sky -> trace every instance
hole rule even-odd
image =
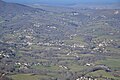
[[[47,4],[60,5],[70,4],[74,4],[87,3],[120,3],[120,0],[3,0],[9,2],[22,3],[34,3]]]

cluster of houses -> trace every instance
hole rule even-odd
[[[98,80],[98,79],[87,77],[81,77],[79,78],[75,79],[77,80]]]
[[[102,41],[100,40],[95,40],[92,42],[96,44],[96,45],[95,49],[94,47],[92,51],[103,52],[103,53],[107,52],[106,47],[111,46],[112,43],[115,42],[113,39],[109,39],[111,40],[107,39]]]
[[[0,53],[0,57],[10,58],[8,57],[11,57],[7,54]]]

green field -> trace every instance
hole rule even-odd
[[[96,62],[98,64],[102,64],[106,65],[112,69],[115,70],[116,69],[120,71],[120,59],[105,59],[107,60],[103,60]]]
[[[12,78],[14,80],[39,80],[43,78],[50,78],[48,76],[42,75],[37,75],[25,74],[16,74],[18,75],[13,75],[9,77]]]
[[[96,79],[99,80],[104,80],[102,79],[106,77],[111,79],[111,78],[115,80],[119,80],[119,77],[115,77],[111,74],[113,73],[108,73],[102,70],[98,70],[100,71],[92,72],[86,75],[87,76],[88,76],[101,77],[101,78]]]

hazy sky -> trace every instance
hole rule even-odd
[[[115,3],[120,2],[120,0],[3,0],[6,1],[11,2],[24,3],[35,3],[48,4],[54,4],[58,5],[63,4],[70,4],[83,3],[112,3],[117,2]]]

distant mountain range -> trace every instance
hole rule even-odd
[[[105,4],[109,3],[107,4],[114,3],[119,3],[120,1],[118,0],[3,0],[5,1],[17,3],[25,4],[25,3],[29,4],[34,3],[44,4],[53,5],[63,5],[74,4],[87,3],[92,3],[99,4],[97,3]]]
[[[68,5],[68,6],[76,8],[91,8],[96,9],[94,8],[105,9],[120,9],[120,3],[111,3],[107,4],[109,3],[102,4],[100,3],[94,4],[90,3],[92,4],[89,3],[87,4],[74,4]]]
[[[28,4],[26,5],[31,4],[37,4],[41,5],[45,4],[43,5],[57,6],[73,6],[82,7],[86,8],[84,7],[89,8],[87,7],[93,8],[97,8],[95,7],[100,8],[115,8],[113,9],[118,8],[116,9],[120,8],[120,1],[118,0],[73,0],[75,1],[71,0],[51,0],[53,1],[47,0],[4,0],[2,1],[17,3],[24,4]]]

